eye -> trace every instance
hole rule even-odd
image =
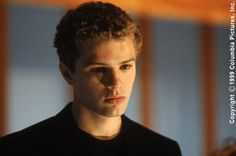
[[[103,67],[94,67],[96,68],[92,68],[90,71],[95,73],[98,74],[99,73],[103,73],[107,71],[107,68]]]
[[[120,69],[125,70],[129,69],[133,66],[132,65],[128,64],[123,64],[120,68]]]

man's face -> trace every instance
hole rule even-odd
[[[136,60],[136,53],[132,39],[128,37],[118,40],[110,40],[100,43],[95,43],[91,41],[88,41],[87,47],[85,47],[80,58],[76,61],[75,70],[73,77],[73,83],[75,98],[75,103],[82,105],[90,111],[92,111],[103,116],[110,117],[120,116],[125,112],[131,92],[134,80],[135,80],[136,68],[135,64]]]

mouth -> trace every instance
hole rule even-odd
[[[115,105],[119,104],[125,100],[125,97],[124,96],[121,96],[117,97],[106,98],[104,101],[107,103]]]

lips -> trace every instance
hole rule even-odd
[[[124,101],[125,97],[121,96],[119,97],[106,98],[104,101],[107,103],[112,104],[118,104]]]

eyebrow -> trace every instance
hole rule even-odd
[[[105,63],[95,62],[91,62],[87,63],[84,67],[85,67],[93,65],[104,65],[108,66],[109,65]],[[119,64],[123,64],[133,61],[135,61],[134,57],[133,59],[132,57],[131,59],[120,62]]]

